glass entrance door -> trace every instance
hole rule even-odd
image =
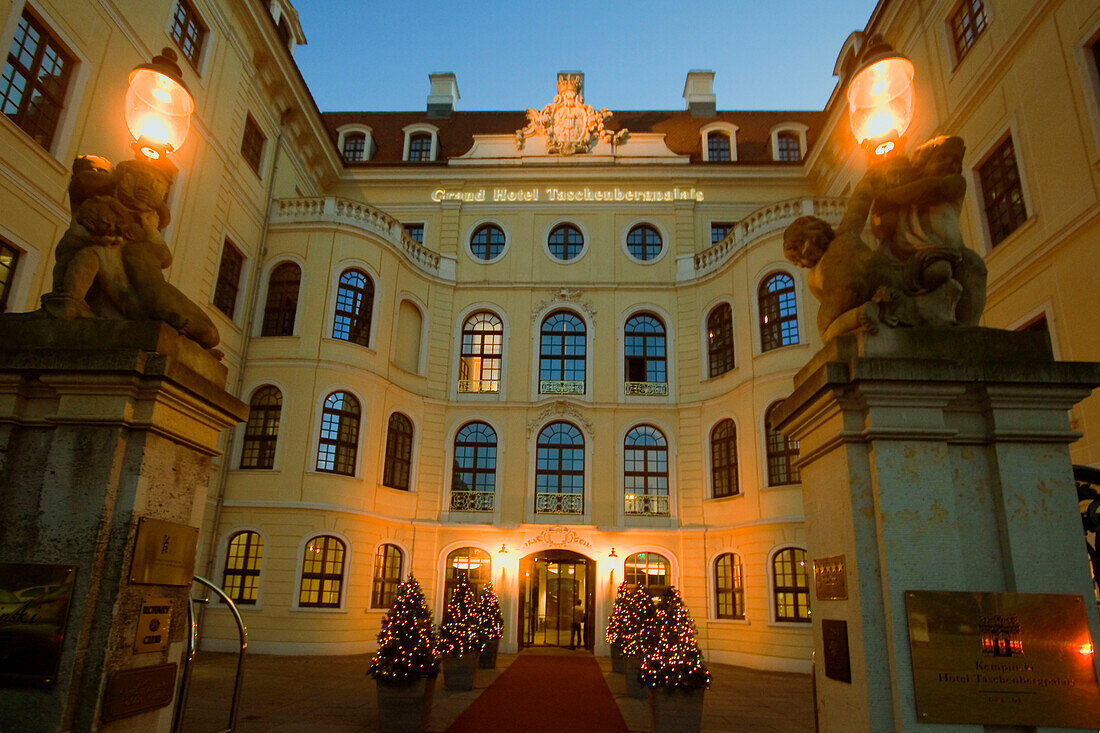
[[[576,604],[579,599],[586,620],[582,627],[584,634],[578,645],[587,648],[592,635],[587,622],[591,614],[589,593],[592,588],[590,573],[590,562],[583,556],[569,551],[558,550],[542,552],[524,559],[521,571],[521,645],[526,646],[570,646]]]

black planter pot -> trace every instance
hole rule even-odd
[[[623,657],[621,644],[617,643],[610,645],[610,653],[612,669],[613,672],[622,673],[624,672],[624,657]]]
[[[649,689],[650,706],[654,725],[654,733],[698,733],[701,729],[705,689],[704,687],[688,691],[678,688],[668,688],[658,687]]]
[[[427,727],[434,695],[435,677],[422,678],[406,682],[395,683],[377,680],[377,691],[379,726],[382,733],[418,733]]]
[[[494,669],[496,666],[496,662],[500,639],[496,639],[485,643],[483,648],[480,653],[479,659],[478,668],[483,669]]]
[[[628,696],[637,699],[646,699],[647,688],[640,682],[639,677],[640,667],[642,660],[641,656],[624,657],[624,669],[626,681],[626,689]]]
[[[452,691],[467,691],[473,689],[475,675],[478,664],[478,655],[475,651],[458,657],[445,657],[441,664],[443,670],[444,684],[444,689]]]

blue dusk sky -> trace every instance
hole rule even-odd
[[[429,72],[455,72],[460,93],[459,110],[519,110],[546,105],[553,99],[557,71],[578,70],[585,72],[585,103],[620,110],[682,110],[685,75],[691,69],[713,70],[719,110],[822,110],[836,82],[832,72],[839,50],[851,31],[863,29],[877,1],[873,0],[663,0],[530,2],[526,0],[423,0],[417,2],[350,0],[295,0],[309,45],[296,49],[296,59],[321,111],[412,111],[425,109]]]

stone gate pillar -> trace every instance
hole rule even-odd
[[[17,314],[0,316],[0,589],[0,645],[8,654],[0,653],[0,731],[166,731],[170,728],[185,629],[190,575],[219,433],[244,419],[248,407],[224,391],[227,371],[213,356],[163,323],[87,319],[64,321]],[[58,582],[71,567],[72,591],[67,617],[58,617]],[[13,611],[12,592],[23,593],[30,602]],[[62,633],[59,649],[50,645]]]
[[[1009,717],[996,725],[1025,725],[1029,690],[1048,696],[1052,685],[1023,668],[1045,663],[1052,642],[1081,646],[1081,655],[1066,654],[1066,671],[1092,678],[1092,693],[1085,692],[1082,722],[1097,714],[1095,660],[1086,640],[1100,638],[1068,448],[1079,436],[1069,425],[1069,411],[1100,382],[1100,364],[1054,362],[1046,335],[961,327],[940,329],[894,329],[873,336],[846,334],[827,344],[796,377],[794,391],[779,411],[778,428],[799,442],[813,619],[817,707],[821,732],[982,731],[983,723],[938,722],[974,714]],[[969,600],[928,591],[1004,594],[1065,594],[1056,606],[1035,596],[1007,598],[1041,608],[1068,608],[1084,638],[1040,639],[1028,620],[1007,638],[1023,639],[1023,655],[1010,659],[982,657],[983,624],[998,624],[997,614],[967,617]],[[921,608],[915,637],[929,656],[919,660],[922,695],[916,695],[907,610],[933,598],[931,609]],[[985,691],[1025,690],[997,697]],[[1021,616],[1004,612],[1008,627]],[[949,635],[956,647],[936,646]],[[992,628],[989,644],[1001,631]]]

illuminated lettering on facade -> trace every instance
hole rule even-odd
[[[610,188],[591,188],[530,187],[526,188],[483,188],[472,190],[452,190],[440,188],[433,191],[430,198],[434,202],[456,201],[469,203],[482,202],[505,203],[546,201],[551,202],[645,202],[704,201],[704,192],[695,188],[647,189],[614,187]]]

